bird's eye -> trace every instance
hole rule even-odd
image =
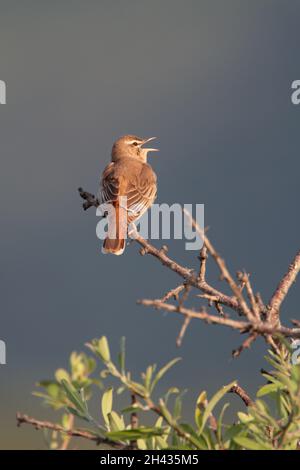
[[[136,141],[134,142],[133,143],[134,146],[138,146],[138,144]]]

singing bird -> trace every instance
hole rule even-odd
[[[112,147],[111,158],[112,161],[105,168],[102,175],[99,198],[101,204],[112,204],[113,208],[113,219],[114,232],[112,237],[108,232],[103,244],[102,252],[120,255],[124,252],[125,246],[125,241],[129,224],[135,221],[145,213],[155,200],[157,192],[157,178],[152,168],[147,162],[148,153],[158,151],[158,149],[152,148],[144,148],[145,144],[155,139],[155,137],[145,139],[132,135],[124,135],[117,140]]]

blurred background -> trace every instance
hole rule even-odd
[[[298,45],[300,5],[299,0],[185,0],[125,0],[48,1],[44,0],[0,0],[0,79],[7,83],[7,104],[0,107],[1,199],[1,318],[0,337],[7,345],[7,365],[0,366],[0,448],[44,448],[43,435],[28,426],[16,429],[15,412],[20,411],[39,418],[58,419],[58,415],[41,407],[39,399],[30,395],[38,380],[51,377],[57,367],[68,367],[69,352],[85,350],[84,343],[92,338],[107,335],[113,352],[117,354],[120,336],[127,336],[128,368],[138,375],[151,362],[162,364],[179,355],[183,358],[160,385],[161,392],[172,384],[187,389],[184,414],[189,418],[197,392],[204,388],[211,394],[222,385],[236,379],[252,396],[262,380],[258,371],[264,366],[265,346],[261,340],[236,360],[231,360],[231,350],[240,345],[242,338],[231,330],[194,321],[189,328],[179,351],[174,342],[181,326],[181,318],[136,305],[137,298],[158,298],[178,283],[178,278],[150,257],[140,257],[137,245],[131,244],[122,257],[103,256],[95,232],[97,220],[94,209],[83,212],[77,190],[78,185],[93,193],[97,190],[101,172],[109,160],[112,142],[124,133],[158,137],[160,152],[151,162],[158,176],[158,203],[205,203],[205,220],[211,239],[227,261],[233,272],[244,267],[251,273],[254,286],[267,301],[299,246],[299,135],[300,107],[291,104],[291,82],[300,78]],[[197,253],[185,251],[183,241],[170,242],[170,255],[187,266],[198,266]],[[299,316],[299,288],[293,287],[284,306],[283,321]],[[209,262],[208,279],[215,283],[217,272]],[[241,406],[237,398],[231,396],[232,407]]]

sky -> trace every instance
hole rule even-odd
[[[210,238],[233,272],[245,268],[250,274],[255,289],[267,301],[299,247],[299,131],[300,107],[291,103],[291,83],[300,78],[298,50],[300,2],[296,0],[185,0],[70,1],[0,0],[0,78],[7,84],[7,103],[0,106],[0,117],[1,307],[0,339],[7,344],[7,365],[0,365],[0,448],[44,448],[42,435],[29,427],[16,428],[15,413],[20,411],[36,417],[57,419],[58,415],[45,409],[31,393],[39,379],[51,377],[57,367],[67,367],[70,352],[85,350],[84,344],[92,338],[107,335],[115,355],[121,337],[126,335],[129,367],[136,376],[150,363],[163,364],[177,356],[183,357],[160,386],[161,393],[171,384],[188,389],[185,408],[188,417],[191,412],[191,404],[202,388],[210,393],[235,379],[254,396],[256,388],[263,381],[258,372],[264,365],[265,344],[259,340],[237,360],[231,360],[231,351],[241,344],[241,336],[227,329],[192,321],[180,349],[176,348],[175,340],[181,325],[181,319],[136,304],[137,299],[160,297],[180,280],[154,259],[140,256],[138,246],[133,242],[122,257],[103,256],[95,231],[98,220],[93,209],[83,212],[77,191],[78,185],[96,193],[103,168],[109,161],[112,144],[118,136],[129,133],[147,137],[158,136],[159,154],[151,161],[158,178],[158,203],[203,204]],[[176,240],[169,243],[169,255],[186,266],[198,267],[197,252],[185,252],[184,241]],[[299,288],[294,285],[282,310],[283,323],[299,316]],[[211,261],[208,266],[208,280],[219,287],[216,270]]]

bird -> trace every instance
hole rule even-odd
[[[148,153],[159,151],[155,148],[146,148],[143,146],[157,137],[141,138],[135,135],[124,135],[116,140],[112,147],[111,156],[111,161],[104,169],[100,183],[100,189],[98,198],[101,204],[111,204],[113,207],[111,222],[114,232],[109,230],[103,243],[102,253],[110,253],[116,255],[122,255],[125,249],[125,242],[127,235],[128,226],[142,216],[152,205],[157,195],[157,177],[151,166],[147,162]],[[124,199],[126,201],[125,208],[123,203]]]

